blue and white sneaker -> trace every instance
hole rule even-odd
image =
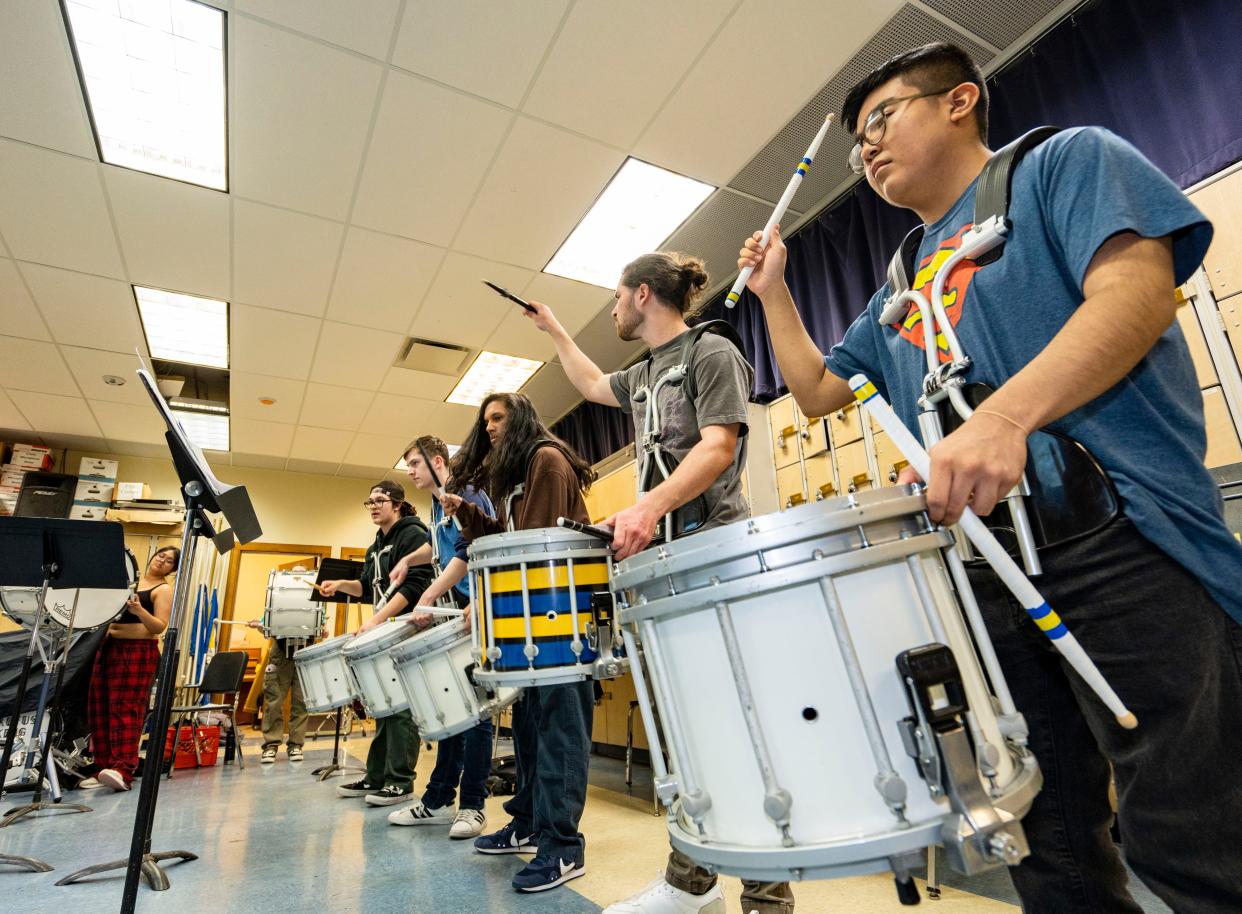
[[[585,863],[575,863],[550,855],[537,855],[527,866],[513,877],[512,884],[517,891],[525,893],[533,893],[552,889],[572,879],[585,875]]]
[[[538,850],[533,835],[521,836],[517,833],[516,822],[512,821],[497,832],[477,838],[474,843],[474,848],[478,853],[489,854],[534,853]]]

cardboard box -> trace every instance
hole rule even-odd
[[[117,482],[113,501],[117,502],[151,498],[151,490],[149,485],[139,482]]]
[[[71,508],[70,519],[87,520],[96,520],[100,521],[105,520],[108,509],[108,505],[100,503],[80,502],[75,502]]]
[[[29,469],[22,467],[18,467],[11,464],[5,464],[0,469],[0,487],[18,489],[20,489],[25,476]]]
[[[30,470],[51,470],[53,466],[53,460],[50,453],[35,451],[20,451],[15,447],[11,459],[11,465]]]
[[[86,502],[110,505],[112,501],[115,488],[114,484],[90,479],[80,479],[76,487],[74,498],[75,504]]]
[[[160,510],[120,509],[112,508],[107,511],[107,519],[129,524],[180,525],[184,519],[184,512],[180,510]]]
[[[17,494],[6,494],[0,493],[0,515],[8,516],[12,515],[16,508]]]
[[[82,457],[79,463],[78,474],[79,478],[88,478],[115,482],[118,471],[118,461],[91,457]]]

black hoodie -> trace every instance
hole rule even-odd
[[[366,551],[361,581],[363,602],[373,603],[389,587],[389,572],[399,560],[429,542],[429,531],[422,521],[413,515],[399,519],[386,534],[381,530],[377,530],[375,541]],[[412,566],[397,593],[406,597],[408,607],[402,614],[411,610],[433,579],[431,564]]]

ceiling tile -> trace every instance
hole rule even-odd
[[[295,429],[294,425],[263,421],[232,416],[230,422],[230,440],[231,450],[270,457],[287,458],[291,448]]]
[[[25,277],[37,304],[58,342],[65,344],[132,354],[137,347],[145,354],[147,349],[132,288],[127,282],[30,263],[20,263],[19,268]]]
[[[71,156],[0,139],[0,228],[14,257],[120,278],[124,276],[113,230],[98,177],[99,164]]]
[[[379,64],[258,23],[242,16],[233,22],[231,49],[230,150],[232,191],[239,195],[336,219],[345,219],[355,184],[382,70]]]
[[[333,386],[313,382],[308,385],[299,420],[301,424],[337,430],[354,431],[359,427],[374,396],[372,391]]]
[[[285,470],[287,460],[283,457],[276,457],[233,451],[231,455],[232,467],[256,468],[274,470]]]
[[[548,416],[554,420],[559,418],[582,400],[582,396],[569,381],[561,365],[555,362],[550,362],[540,369],[523,388],[523,392],[531,399],[541,416]]]
[[[237,199],[234,203],[235,263],[234,300],[315,316],[322,316],[327,304],[332,274],[340,247],[343,228],[341,224]]]
[[[524,112],[554,122],[614,145],[629,148],[736,3],[732,0],[684,0],[673,4],[663,0],[628,0],[624,3],[579,3],[574,6],[523,107]],[[659,40],[653,40],[653,23],[659,23]]]
[[[58,3],[6,3],[0,6],[0,87],[0,134],[40,146],[49,147],[92,159],[97,155],[87,119],[80,86],[69,49],[68,39]]]
[[[401,456],[403,448],[409,443],[411,437],[404,435],[400,436],[365,433],[359,433],[351,444],[343,460],[347,464],[377,467],[377,473],[390,470]]]
[[[463,444],[478,417],[478,407],[457,404],[442,403],[433,415],[431,422],[433,432],[448,444],[459,445]]]
[[[398,0],[368,0],[366,4],[308,3],[303,0],[233,0],[235,9],[288,27],[292,29],[381,60],[386,58],[396,22]]]
[[[385,393],[440,402],[449,394],[456,383],[458,377],[395,367],[391,367],[379,389]]]
[[[558,320],[572,337],[578,332],[604,308],[611,308],[615,291],[539,271],[523,291],[522,297],[542,302],[552,308]]]
[[[10,390],[8,394],[37,431],[45,435],[57,434],[80,435],[99,437],[101,431],[85,400],[78,396],[60,396],[29,391]]]
[[[395,358],[404,338],[399,334],[325,321],[323,339],[317,351],[311,373],[312,379],[318,382],[373,391],[377,389]]]
[[[408,327],[444,255],[443,249],[393,236],[352,227],[348,230],[326,316],[334,320],[381,329],[400,330]]]
[[[131,170],[105,166],[104,175],[129,276],[136,284],[228,300],[230,293],[229,222],[229,196],[220,192]]]
[[[479,348],[506,315],[518,306],[499,296],[482,283],[485,278],[509,289],[519,289],[529,283],[532,275],[530,271],[464,254],[449,252],[410,329],[410,334],[422,338]]]
[[[136,374],[139,364],[134,353],[124,353],[68,346],[61,346],[61,352],[86,399],[151,406],[150,396]],[[120,386],[114,386],[103,382],[103,376],[117,376],[126,382]]]
[[[290,458],[286,464],[286,470],[290,471],[320,475],[334,476],[340,462],[335,462]],[[360,495],[365,495],[365,492],[360,492]]]
[[[594,142],[524,118],[519,118],[462,226],[454,247],[506,262],[541,270],[588,210],[625,159],[623,154]]]
[[[109,442],[112,453],[124,456],[133,456],[154,459],[169,459],[169,451],[163,439],[159,444],[111,439]],[[181,498],[181,493],[179,488],[174,497]]]
[[[30,431],[31,427],[7,393],[0,389],[0,429]]]
[[[11,396],[16,390],[31,391],[74,397],[81,395],[56,346],[51,343],[0,336],[0,387],[7,388]],[[37,417],[29,416],[30,420],[37,425]]]
[[[355,223],[445,246],[453,238],[513,116],[513,112],[395,71],[389,76],[367,156],[352,218]]]
[[[230,336],[230,358],[232,369],[238,372],[246,372],[305,380],[309,376],[311,362],[322,322],[318,319],[234,303],[230,308],[231,323]]]
[[[34,339],[51,340],[43,319],[36,309],[14,262],[7,259],[0,259],[0,334]]]
[[[406,443],[414,437],[426,433],[419,430],[426,427],[440,402],[380,393],[375,398],[361,426],[371,432],[384,432],[398,436],[405,436]]]
[[[159,413],[153,407],[100,401],[88,401],[91,409],[104,435],[113,443],[122,442],[157,445],[166,445],[164,436],[167,429]]]
[[[634,147],[635,157],[721,187],[790,119],[839,67],[902,5],[902,0],[878,0],[869,4],[805,3],[794,0],[747,0],[712,43]],[[763,79],[756,79],[754,69],[739,62],[763,59]],[[721,101],[726,99],[729,112],[741,112],[722,121]]]
[[[343,463],[337,468],[336,476],[358,479],[365,479],[369,481],[377,481],[384,478],[396,478],[390,471],[386,473],[381,470],[378,465],[359,465]],[[410,487],[406,485],[409,480],[401,477],[400,482],[407,491],[407,501],[411,496]]]
[[[521,309],[515,308],[506,314],[483,348],[495,352],[546,362],[556,357],[556,349],[549,335],[539,330]]]
[[[291,453],[295,454],[297,460],[312,460],[319,463],[330,463],[335,465],[340,463],[352,437],[335,430],[323,429],[300,425],[295,430]]]
[[[392,62],[396,65],[454,87],[515,107],[522,97],[566,9],[567,0],[524,0],[519,15],[503,15],[491,0],[459,0],[450,4],[436,0],[416,0],[407,4]]]
[[[232,371],[230,375],[230,411],[232,416],[276,423],[296,424],[307,386],[305,382],[246,372]],[[259,398],[272,398],[276,401],[268,407],[260,403]]]
[[[107,455],[112,453],[105,438],[91,435],[77,435],[56,433],[43,436],[45,443],[52,447],[85,452],[89,454]],[[70,466],[60,471],[77,469]]]

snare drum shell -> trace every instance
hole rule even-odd
[[[282,570],[272,570],[269,574],[266,596],[266,604],[262,620],[262,629],[270,638],[287,639],[313,639],[324,623],[325,614],[322,603],[314,599],[314,592],[310,585],[312,574]]]
[[[302,686],[304,703],[309,713],[321,713],[336,709],[352,702],[357,696],[357,687],[342,654],[343,648],[352,640],[353,635],[345,634],[299,650],[294,653],[295,668]]]
[[[407,709],[409,704],[389,652],[398,645],[417,634],[416,630],[403,619],[385,622],[365,634],[356,636],[344,649],[343,655],[357,686],[359,696],[369,715],[375,718],[386,717]]]

